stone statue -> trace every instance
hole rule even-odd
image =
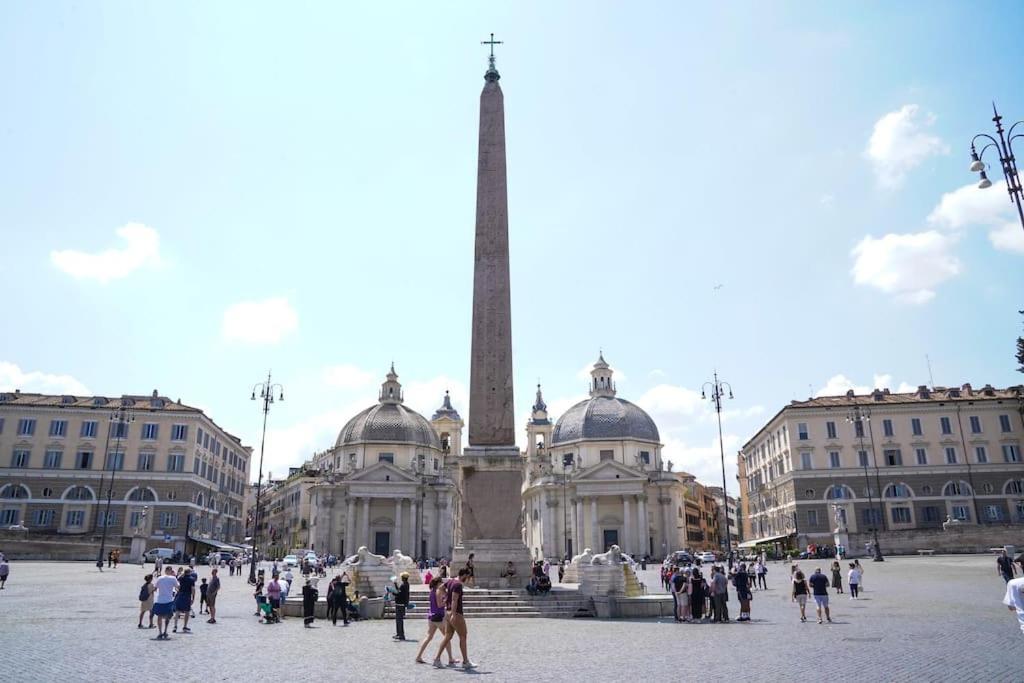
[[[587,563],[589,563],[593,556],[591,548],[585,548],[581,554],[574,556],[571,560],[571,564],[576,565]]]
[[[962,524],[962,520],[952,518],[948,514],[946,519],[943,523],[942,526],[945,531],[952,527]]]
[[[835,533],[847,532],[846,518],[843,509],[838,505],[832,505],[833,509],[835,525]]]
[[[385,564],[387,560],[385,557],[371,553],[366,546],[360,546],[356,554],[346,559],[345,564],[354,567],[358,567],[381,566]]]
[[[386,562],[390,562],[397,573],[404,571],[408,571],[410,572],[416,569],[416,563],[412,558],[402,553],[399,549],[395,549],[392,555],[386,559]]]
[[[592,565],[620,565],[627,562],[624,558],[618,545],[612,545],[606,553],[598,554],[594,555],[589,563]]]

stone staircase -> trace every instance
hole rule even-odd
[[[595,616],[591,600],[576,590],[554,588],[546,595],[531,596],[525,590],[465,588],[463,593],[464,613],[468,619],[483,618],[562,618],[591,617]],[[425,590],[418,590],[414,588],[411,593],[411,600],[417,604],[416,614],[422,614],[426,607],[428,596]]]

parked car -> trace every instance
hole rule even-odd
[[[299,561],[296,555],[289,554],[283,558],[283,565],[290,567],[295,567],[299,565]]]
[[[698,552],[695,558],[702,563],[713,563],[717,561],[716,553],[710,551]]]
[[[159,547],[151,549],[145,552],[143,556],[145,562],[155,562],[156,558],[160,557],[162,561],[167,562],[172,560],[176,554],[174,550],[170,548]]]
[[[318,563],[318,559],[316,553],[310,552],[305,555],[304,560],[311,566],[315,567]]]
[[[676,551],[671,554],[668,559],[668,563],[673,565],[686,567],[692,565],[693,561],[693,557],[688,551]]]

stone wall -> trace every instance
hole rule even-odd
[[[878,540],[884,554],[915,554],[918,549],[932,549],[940,553],[981,553],[988,552],[989,548],[1013,545],[1019,548],[1024,548],[1024,526],[1017,524],[979,526],[971,524],[963,524],[946,530],[940,529],[928,529],[904,531],[887,531],[878,533]],[[864,556],[865,543],[873,539],[870,533],[850,533],[850,556]]]
[[[22,533],[0,531],[0,549],[10,560],[47,560],[96,561],[100,543],[99,537],[86,539],[39,538],[26,535]],[[107,551],[120,547],[123,563],[130,555],[130,546],[117,544],[108,537],[106,545]]]

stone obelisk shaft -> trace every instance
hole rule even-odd
[[[508,235],[508,212],[503,94],[496,78],[488,78],[481,94],[476,219],[469,423],[469,446],[510,446],[515,445]]]

